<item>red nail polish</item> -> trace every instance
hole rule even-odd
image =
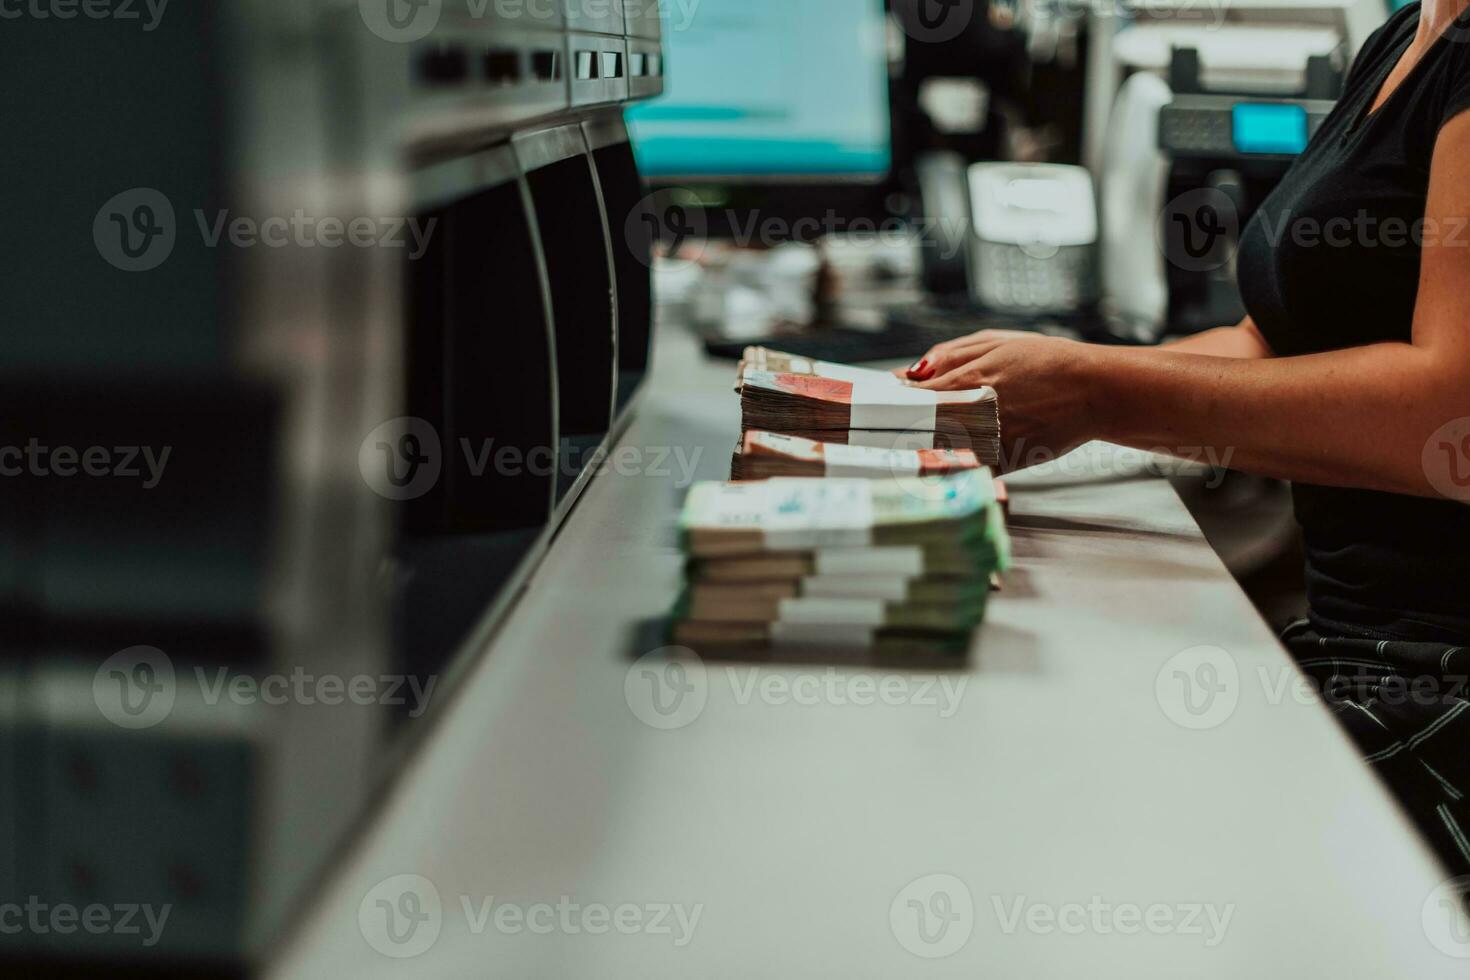
[[[923,376],[926,372],[928,365],[927,359],[923,359],[917,364],[910,368],[909,373],[914,376]]]

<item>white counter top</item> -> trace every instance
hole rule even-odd
[[[629,624],[667,610],[681,574],[673,534],[680,457],[669,453],[666,476],[605,474],[592,484],[525,596],[401,779],[377,820],[284,952],[273,977],[813,978],[1301,977],[1463,977],[1453,941],[1434,920],[1442,874],[1321,706],[1296,696],[1294,669],[1162,478],[1071,481],[1064,474],[1013,480],[1016,575],[994,603],[968,667],[936,679],[889,671],[712,664],[682,678],[690,696],[663,731],[628,643]],[[722,478],[738,425],[731,364],[701,362],[685,337],[664,337],[656,383],[624,440],[624,473],[669,451],[697,454],[699,478]],[[398,944],[379,899],[395,909]]]

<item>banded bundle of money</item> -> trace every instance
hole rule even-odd
[[[993,476],[984,468],[930,481],[916,481],[911,484],[857,479],[781,479],[745,484],[699,483],[691,489],[679,525],[686,552],[696,558],[753,555],[834,547],[862,547],[892,545],[942,546],[946,543],[987,541],[1004,532],[992,526],[998,514]]]
[[[688,581],[715,584],[735,584],[792,579],[849,577],[870,578],[901,578],[908,580],[923,576],[947,578],[971,578],[986,566],[985,555],[975,549],[955,547],[945,543],[936,546],[914,545],[875,546],[860,548],[819,548],[806,551],[784,552],[716,558],[692,559],[687,568]]]
[[[697,651],[729,652],[758,651],[799,647],[859,650],[880,657],[897,659],[961,655],[968,649],[972,633],[968,632],[937,633],[857,626],[834,627],[823,625],[806,629],[778,623],[714,623],[677,618],[669,631],[669,642]]]
[[[793,434],[823,442],[878,444],[887,449],[901,447],[882,443],[902,437],[910,443],[901,448],[932,448],[971,449],[985,465],[997,465],[1000,455],[998,402],[993,388],[942,392],[866,380],[851,381],[817,376],[750,371],[744,375],[741,390],[743,429]],[[912,446],[913,435],[931,442],[928,446]],[[886,439],[878,433],[897,433]],[[853,432],[871,433],[854,438]]]
[[[896,387],[906,387],[910,383],[889,372],[811,359],[758,346],[751,346],[744,349],[737,376],[736,390],[740,391],[746,374],[763,372],[801,375],[851,381],[868,381]]]
[[[732,479],[753,480],[783,477],[834,477],[881,478],[942,475],[979,468],[982,464],[972,450],[920,449],[886,449],[839,443],[825,443],[793,435],[747,430],[732,468]]]
[[[1009,545],[990,473],[982,467],[901,487],[898,482],[851,478],[810,479],[776,478],[759,483],[695,485],[681,517],[682,544],[688,556],[686,589],[674,613],[673,642],[689,646],[752,648],[794,645],[869,649],[886,653],[962,651],[984,615],[992,574],[1009,563]]]
[[[840,621],[850,613],[860,620],[881,603],[884,614],[884,625],[906,629],[949,631],[977,626],[989,593],[989,584],[963,578],[889,576],[880,578],[841,575],[827,577],[813,576],[802,579],[764,581],[750,584],[692,583],[685,597],[684,618],[713,623],[769,622],[807,617],[824,624]]]
[[[998,437],[977,442],[963,431],[948,431],[932,432],[850,429],[846,430],[785,430],[779,433],[820,443],[872,448],[888,451],[923,451],[931,449],[974,452],[981,465],[997,467],[1001,456],[1000,441]],[[741,454],[743,447],[743,441],[734,448],[737,459]]]

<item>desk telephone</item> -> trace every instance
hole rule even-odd
[[[988,311],[1011,314],[1073,313],[1093,306],[1098,296],[1097,245],[1099,234],[1097,204],[1090,175],[1081,167],[1053,164],[990,162],[967,165],[955,154],[937,154],[919,166],[921,190],[931,227],[953,229],[957,213],[964,216],[966,228],[962,241],[940,242],[947,248],[924,248],[925,285],[940,296],[966,291],[970,299]]]

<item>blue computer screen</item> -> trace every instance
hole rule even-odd
[[[1233,107],[1234,142],[1237,150],[1244,153],[1279,154],[1294,155],[1304,151],[1309,140],[1307,112],[1301,105],[1262,103],[1241,103]]]
[[[663,3],[667,74],[665,96],[628,112],[640,167],[647,176],[780,178],[829,176],[878,179],[888,174],[891,158],[884,0],[674,0]]]

